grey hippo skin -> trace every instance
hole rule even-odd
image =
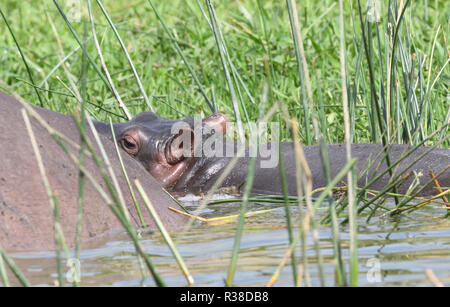
[[[162,118],[151,112],[146,112],[138,115],[129,122],[114,125],[115,135],[122,148],[137,160],[156,178],[174,192],[187,193],[195,193],[206,192],[214,183],[231,159],[231,157],[207,157],[203,155],[192,156],[189,151],[180,152],[186,148],[178,148],[177,137],[184,133],[192,135],[192,139],[197,138],[193,118],[187,118],[181,121]],[[383,149],[382,145],[372,144],[352,144],[351,148],[353,157],[357,159],[357,174],[361,176],[358,182],[359,187],[365,186],[365,182],[376,173],[378,174],[385,170],[387,164],[381,153]],[[450,165],[450,149],[441,149],[437,148],[431,150],[427,155],[407,170],[424,174],[420,179],[423,185],[430,180],[429,174],[430,170],[436,175]],[[269,168],[262,168],[260,162],[265,159],[258,157],[252,192],[264,194],[282,194],[279,165]],[[314,189],[327,186],[318,146],[303,146],[304,153],[312,173]],[[289,194],[296,195],[296,170],[294,149],[292,143],[284,142],[281,145],[288,185]],[[236,187],[242,187],[247,175],[250,161],[248,147],[245,156],[241,158],[223,183],[221,188]],[[345,145],[328,145],[328,152],[332,179],[347,164]],[[202,143],[217,130],[219,138],[225,132],[227,119],[221,114],[215,114],[203,120],[201,127],[214,131],[203,134]],[[403,171],[412,162],[425,152],[432,148],[426,147],[420,147],[405,159],[396,167],[394,174]],[[390,150],[391,163],[395,163],[412,147],[405,145],[391,145]],[[369,187],[380,191],[387,185],[390,177],[387,173]],[[438,178],[440,185],[447,188],[450,184],[450,171],[448,167]],[[428,184],[419,195],[431,195],[437,193],[433,184]],[[178,133],[172,133],[172,125],[186,122],[188,126]],[[411,176],[397,190],[404,194],[415,176]],[[108,125],[97,121],[97,127],[106,135],[111,136]],[[369,163],[372,167],[365,171]]]
[[[54,249],[53,215],[43,185],[30,139],[26,130],[21,112],[22,105],[15,99],[0,92],[0,245],[8,251],[31,250],[45,250]],[[58,195],[59,202],[60,220],[68,246],[74,246],[77,215],[78,187],[78,168],[43,127],[31,118],[32,125],[50,184],[53,193]],[[119,221],[88,180],[85,179],[83,226],[82,240],[86,241],[114,229],[122,228]],[[185,218],[166,209],[174,202],[161,190],[161,185],[146,172],[142,166],[128,155],[124,153],[122,155],[130,180],[139,179],[165,225],[171,228],[183,226]],[[80,137],[72,117],[35,107],[40,116],[55,129],[78,143]],[[118,161],[114,145],[108,138],[100,137],[112,164],[133,222],[138,227],[138,218]],[[86,157],[86,167],[96,180],[107,191],[99,172],[91,158]],[[147,224],[154,227],[153,221],[144,208],[142,211]],[[78,150],[69,146],[70,150],[78,156]],[[139,204],[144,204],[138,197]]]

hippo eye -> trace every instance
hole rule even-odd
[[[125,136],[121,141],[122,147],[131,155],[136,155],[138,151],[138,146],[135,140],[130,136]]]
[[[136,145],[135,144],[128,141],[129,140],[124,139],[123,142],[124,146],[129,149],[135,149]]]

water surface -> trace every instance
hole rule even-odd
[[[365,286],[432,286],[425,273],[425,269],[431,269],[444,285],[450,286],[450,220],[443,218],[446,210],[431,206],[421,209],[407,216],[395,219],[384,216],[376,216],[368,224],[365,217],[359,218],[358,234],[360,276],[359,284]],[[269,280],[281,261],[288,247],[288,239],[284,208],[252,203],[249,208],[251,211],[272,208],[272,211],[248,217],[242,241],[235,281],[236,286],[264,286]],[[220,225],[213,225],[197,222],[183,235],[179,231],[171,232],[178,248],[195,280],[195,286],[223,286],[227,271],[233,244],[236,221]],[[90,244],[81,254],[81,284],[85,286],[125,286],[154,285],[151,276],[143,280],[133,244],[128,239],[126,234],[119,232],[104,237]],[[52,286],[57,278],[54,252],[25,252],[10,254],[33,285]],[[164,241],[158,233],[143,235],[143,244],[167,285],[172,286],[185,286],[186,282]],[[326,286],[333,286],[335,281],[333,250],[329,225],[319,225],[320,250],[324,260],[323,268]],[[312,285],[320,285],[317,257],[314,249],[312,237],[308,236],[306,241],[308,266],[307,267]],[[239,203],[210,205],[201,212],[202,217],[211,217],[231,215],[239,212]],[[290,261],[280,274],[275,286],[293,286],[292,268]],[[340,228],[344,259],[348,261],[348,249],[349,237],[346,226]],[[295,205],[291,209],[294,222],[298,224],[299,209]],[[191,209],[196,209],[198,202],[184,200],[185,204]],[[295,252],[301,262],[301,250],[300,245]],[[322,209],[317,212],[318,217],[324,216],[326,210]]]

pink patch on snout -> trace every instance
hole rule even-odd
[[[193,158],[186,158],[181,161],[173,165],[168,164],[164,165],[159,163],[155,163],[149,171],[152,175],[154,177],[161,182],[164,187],[169,187],[173,185],[178,179],[182,174],[191,160]]]

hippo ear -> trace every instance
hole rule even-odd
[[[141,132],[139,128],[134,127],[125,131],[122,135],[120,139],[120,144],[123,149],[129,154],[132,156],[136,156],[139,152],[142,146],[142,141]]]
[[[212,115],[204,119],[203,119],[202,123],[207,125],[214,129],[217,133],[222,133],[220,134],[225,135],[226,131],[226,126],[228,121],[225,115],[221,113],[216,113]]]

